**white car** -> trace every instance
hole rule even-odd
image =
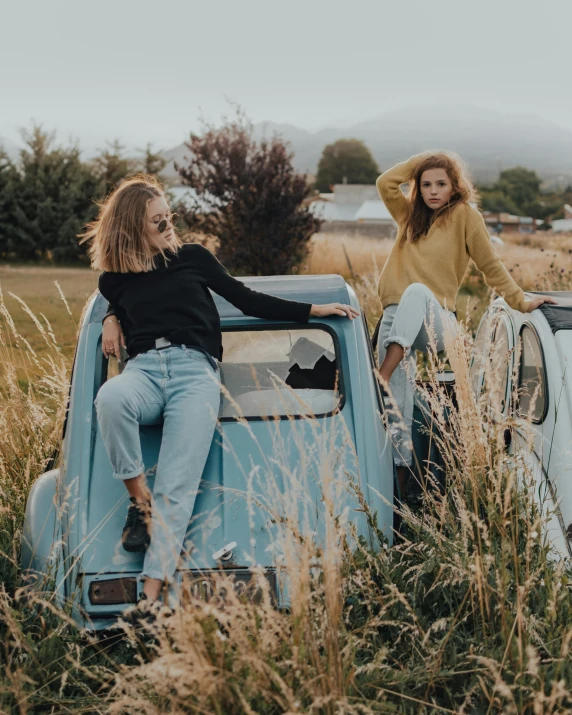
[[[497,365],[510,352],[508,363],[502,374],[500,409],[502,416],[508,417],[511,412],[516,424],[506,438],[509,451],[514,454],[518,453],[526,462],[527,469],[534,478],[536,499],[543,512],[548,516],[547,534],[555,552],[565,559],[572,557],[572,375],[572,292],[542,293],[554,297],[559,305],[545,304],[528,315],[511,309],[503,299],[497,299],[483,317],[476,335],[475,352],[471,369],[474,392],[480,394],[483,387],[484,366],[488,360]],[[522,342],[519,369],[513,370],[519,338]],[[512,398],[516,386],[518,394],[517,405]],[[495,334],[489,340],[491,328]],[[532,449],[526,447],[531,443]]]

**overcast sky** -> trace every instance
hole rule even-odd
[[[313,130],[327,126],[346,126],[396,108],[432,104],[469,104],[510,112],[536,113],[572,130],[572,0],[378,0],[372,3],[359,0],[202,0],[96,0],[4,0],[0,6],[0,136],[20,144],[18,128],[37,120],[47,129],[55,129],[61,142],[73,136],[89,151],[116,137],[132,148],[152,141],[156,148],[170,148],[184,140],[190,131],[198,129],[200,113],[216,122],[226,110],[226,97],[241,104],[254,121],[269,119]]]

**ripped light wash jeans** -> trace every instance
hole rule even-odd
[[[406,350],[405,356],[393,373],[389,383],[392,399],[388,412],[388,417],[394,452],[394,465],[399,466],[411,466],[413,458],[412,441],[412,419],[414,403],[414,386],[416,362],[415,350],[426,352],[430,349],[430,341],[427,328],[432,326],[435,334],[437,351],[444,350],[444,337],[445,325],[454,335],[457,325],[455,313],[442,308],[432,291],[423,284],[413,283],[404,291],[399,304],[391,304],[384,309],[378,340],[378,366],[382,365],[388,346],[392,343],[398,343]]]
[[[163,431],[152,498],[151,541],[145,555],[142,577],[169,580],[174,575],[188,525],[191,518],[201,478],[213,438],[220,405],[220,378],[218,366],[214,358],[199,349],[182,346],[173,346],[160,350],[149,350],[128,361],[123,372],[104,383],[98,392],[95,402],[100,432],[117,479],[131,479],[144,471],[138,425],[158,424],[163,419]]]

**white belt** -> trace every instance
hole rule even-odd
[[[163,337],[161,337],[155,340],[155,349],[160,349],[169,347],[173,344],[169,340]]]

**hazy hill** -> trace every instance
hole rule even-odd
[[[295,164],[299,170],[314,174],[324,146],[339,138],[354,137],[365,141],[383,170],[415,153],[433,148],[443,148],[458,152],[468,163],[475,178],[482,182],[497,179],[499,169],[521,165],[535,170],[545,179],[572,179],[572,132],[536,115],[505,114],[495,111],[463,106],[441,107],[412,108],[396,110],[346,128],[329,128],[312,133],[291,125],[263,122],[254,126],[258,137],[278,133],[290,142],[295,154]],[[186,149],[184,145],[180,145],[165,153],[167,159],[182,162]]]

